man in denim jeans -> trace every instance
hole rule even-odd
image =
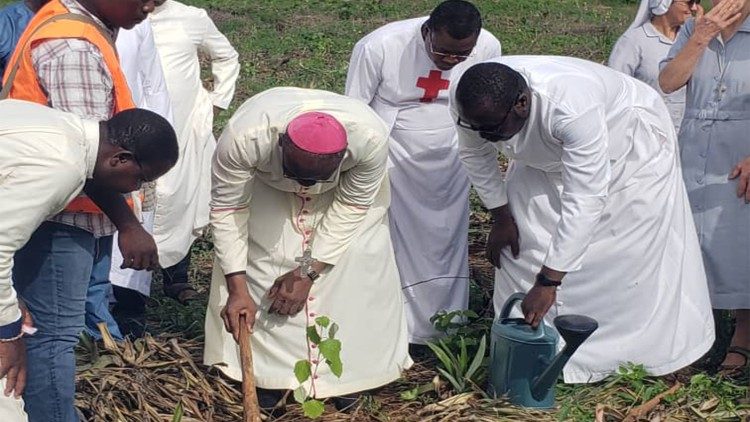
[[[72,402],[64,403],[64,397],[72,398],[75,366],[72,349],[82,325],[81,305],[85,299],[86,283],[67,282],[60,272],[70,259],[75,266],[79,261],[77,254],[90,254],[96,250],[95,239],[82,235],[83,231],[71,227],[67,232],[55,227],[56,223],[44,220],[62,210],[86,185],[124,193],[138,190],[141,184],[156,179],[174,166],[178,156],[176,136],[170,124],[155,113],[139,109],[126,110],[103,122],[88,120],[27,101],[8,100],[0,102],[0,154],[0,190],[4,199],[0,204],[0,389],[0,422],[26,421],[21,397],[26,383],[26,343],[38,350],[29,354],[29,385],[44,383],[50,388],[67,389],[44,397],[25,398],[32,421],[78,420]],[[15,279],[15,291],[10,280],[14,254],[22,247],[55,252],[35,261],[33,254],[20,260],[17,254],[14,271],[22,267],[26,273],[56,272],[42,280],[26,277]],[[32,310],[48,309],[34,314],[32,323],[16,296],[16,291]],[[27,340],[22,337],[22,325],[35,327],[39,330]],[[55,366],[56,370],[45,369],[44,364]],[[40,360],[40,349],[45,356]]]
[[[73,349],[84,326],[85,299],[88,286],[108,282],[112,236],[116,229],[119,233],[119,245],[125,259],[124,266],[136,269],[155,269],[158,265],[156,244],[120,195],[114,191],[86,186],[86,193],[100,209],[99,213],[64,212],[56,215],[40,227],[26,246],[16,253],[13,277],[15,284],[24,286],[23,297],[37,298],[47,296],[44,300],[27,300],[30,312],[36,319],[40,332],[28,340],[28,360],[32,369],[24,397],[29,418],[45,422],[78,421],[74,406],[74,382],[75,360]],[[56,109],[71,112],[86,119],[105,120],[111,118],[124,96],[120,68],[107,61],[109,46],[96,44],[94,40],[59,36],[24,45],[24,38],[40,25],[39,18],[61,10],[87,22],[105,39],[114,40],[119,28],[130,28],[144,20],[154,7],[153,0],[52,0],[35,15],[23,35],[6,74],[5,84],[11,87],[9,98],[22,98],[25,87],[18,90],[8,81],[16,55],[32,61],[36,79],[46,95],[44,103]]]

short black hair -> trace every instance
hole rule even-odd
[[[462,0],[447,0],[438,5],[431,13],[427,22],[427,27],[434,32],[445,30],[454,39],[464,39],[479,33],[482,27],[482,20],[479,10],[472,3]]]
[[[135,108],[123,111],[116,114],[106,122],[107,130],[107,141],[114,146],[118,146],[132,153],[139,162],[155,164],[168,164],[172,166],[177,162],[179,154],[179,148],[175,131],[169,122],[158,114],[144,109]]]
[[[527,87],[525,80],[519,73],[508,66],[495,62],[486,62],[473,65],[461,76],[456,89],[456,100],[463,110],[473,107],[487,107],[504,112],[513,106],[521,93],[525,91]]]

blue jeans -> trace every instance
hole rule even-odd
[[[25,246],[14,257],[13,280],[18,294],[26,303],[38,332],[26,338],[28,364],[27,369],[27,384],[24,394],[25,408],[31,422],[75,422],[79,420],[74,406],[75,390],[75,360],[74,349],[84,328],[84,320],[86,296],[95,263],[100,262],[109,254],[107,244],[111,245],[111,239],[104,238],[96,239],[92,234],[77,228],[57,223],[45,222],[39,227]]]
[[[85,316],[86,332],[94,338],[98,340],[102,338],[97,324],[101,322],[106,323],[110,333],[115,340],[123,340],[123,336],[118,326],[109,309],[110,298],[112,297],[112,286],[109,280],[111,260],[113,236],[107,236],[98,239],[96,247],[96,255],[90,278],[85,307],[86,312]]]

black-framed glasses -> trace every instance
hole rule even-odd
[[[506,112],[504,119],[499,124],[490,126],[474,126],[461,120],[460,115],[456,121],[456,125],[463,128],[485,134],[490,135],[498,140],[507,140],[513,137],[511,136],[507,136],[501,132],[502,128],[504,127],[508,120],[514,107],[519,101],[524,92],[525,91],[521,90]]]
[[[428,35],[428,42],[431,53],[436,56],[444,58],[451,58],[458,61],[464,61],[473,56],[474,54],[473,50],[467,54],[463,54],[447,53],[443,52],[435,51],[434,47],[434,43],[432,37],[432,32],[430,31]]]

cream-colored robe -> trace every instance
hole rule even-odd
[[[305,385],[317,397],[329,397],[378,387],[399,378],[402,370],[410,366],[403,304],[387,221],[389,197],[386,163],[388,148],[388,129],[379,117],[365,104],[350,98],[324,91],[294,88],[275,88],[256,95],[238,109],[221,136],[213,165],[211,215],[216,256],[206,322],[205,364],[226,364],[219,367],[232,378],[241,379],[238,346],[225,330],[219,314],[228,297],[224,274],[244,271],[248,273],[250,293],[260,308],[253,335],[254,371],[258,387],[273,389],[291,389],[299,386],[292,371],[297,359],[317,359],[317,351],[307,344],[305,328],[319,315],[327,315],[341,327],[337,336],[342,342],[343,376],[338,380],[323,363],[313,384]],[[306,188],[283,176],[278,138],[292,118],[303,112],[313,110],[332,114],[346,127],[349,143],[346,155],[333,183],[322,183]],[[313,284],[306,309],[292,317],[269,315],[267,293],[275,279],[298,266],[295,260],[307,245],[311,246],[313,258],[333,265]]]
[[[93,175],[99,143],[99,124],[94,121],[84,120],[77,116],[33,103],[15,100],[2,100],[0,104],[0,195],[0,289],[0,327],[15,323],[21,318],[16,292],[13,287],[12,276],[13,255],[26,244],[36,229],[48,218],[62,211],[66,205],[82,191],[85,181]],[[5,378],[0,380],[0,422],[19,422],[26,421],[22,400],[4,396]]]
[[[154,218],[154,236],[159,249],[160,264],[164,267],[172,266],[184,258],[194,240],[208,224],[209,210],[211,158],[215,148],[215,139],[212,131],[214,106],[224,109],[228,107],[234,94],[235,85],[239,72],[238,54],[226,38],[216,27],[205,10],[183,4],[173,0],[168,0],[149,16],[165,76],[174,114],[174,125],[179,144],[180,158],[174,168],[158,180],[156,189],[157,195],[157,205]],[[202,86],[198,52],[206,54],[210,62],[214,88],[209,92]]]

